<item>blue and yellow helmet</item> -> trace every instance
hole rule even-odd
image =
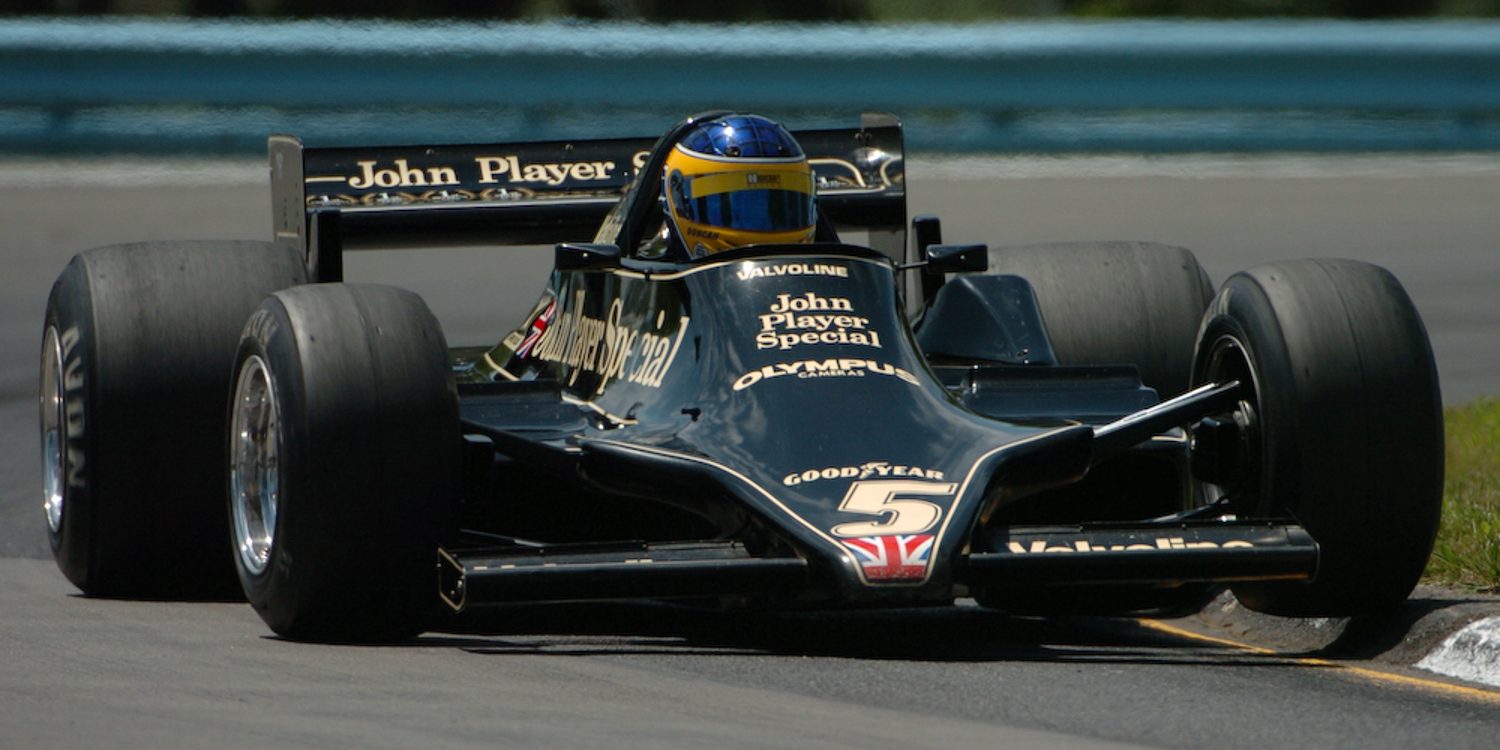
[[[814,178],[805,153],[789,132],[778,123],[758,115],[732,114],[706,120],[686,132],[666,158],[663,179],[663,194],[668,220],[691,258],[699,258],[728,249],[753,244],[803,243],[813,241],[816,225]]]

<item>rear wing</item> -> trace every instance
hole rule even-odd
[[[312,148],[290,135],[271,135],[269,142],[275,239],[302,252],[314,279],[328,281],[341,277],[341,253],[352,250],[460,246],[550,245],[562,241],[592,241],[605,217],[624,195],[653,148],[656,139],[640,138],[459,145]],[[839,229],[868,230],[871,246],[899,261],[904,260],[906,209],[901,123],[889,114],[865,114],[860,128],[794,131],[817,175],[820,211]]]

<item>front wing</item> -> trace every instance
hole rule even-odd
[[[688,540],[664,543],[630,542],[543,545],[508,539],[489,546],[439,550],[439,596],[454,612],[494,604],[592,600],[761,597],[770,602],[802,606],[906,604],[948,601],[966,589],[1029,589],[1099,585],[1158,585],[1313,579],[1318,566],[1318,544],[1302,527],[1285,520],[1203,517],[1201,510],[1144,522],[991,527],[975,526],[949,562],[952,582],[935,597],[930,589],[917,596],[908,587],[872,585],[847,573],[852,561],[873,564],[854,553],[839,559],[814,545],[798,544],[794,528],[780,528],[788,541],[777,554],[758,553],[739,540]],[[731,477],[674,477],[674,463],[576,437],[581,417],[565,405],[552,409],[556,392],[532,383],[530,397],[469,398],[464,405],[466,431],[488,435],[496,452],[565,474],[586,465],[619,467],[639,455],[640,469],[662,477],[664,485],[682,489],[721,481],[724,496],[733,496]],[[1184,416],[1211,410],[1238,396],[1238,383],[1200,388],[1102,426],[1077,428],[1091,432],[1092,461],[1100,461],[1178,423]],[[897,565],[901,549],[886,551],[878,564]],[[1063,465],[1076,459],[1058,456]]]

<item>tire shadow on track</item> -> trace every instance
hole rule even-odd
[[[1189,641],[1147,628],[1134,618],[1082,617],[1017,617],[967,604],[955,607],[796,613],[724,612],[664,604],[581,604],[504,608],[448,621],[441,632],[431,632],[405,646],[444,647],[479,655],[597,656],[601,655],[792,656],[923,662],[1023,662],[1254,666],[1293,666],[1280,655],[1255,655]]]

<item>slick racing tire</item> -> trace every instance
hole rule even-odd
[[[1193,254],[1186,249],[1144,242],[1079,242],[991,248],[990,272],[1020,275],[1030,283],[1036,295],[1043,321],[1059,365],[1135,364],[1139,369],[1142,381],[1164,400],[1188,389],[1195,336],[1202,314],[1213,294],[1213,286]]]
[[[225,407],[239,329],[267,293],[306,281],[301,258],[290,248],[259,242],[155,242],[104,247],[80,253],[66,266],[50,292],[43,334],[40,388],[44,499],[51,548],[64,575],[87,595],[168,598],[238,596],[231,558],[222,541],[227,530],[222,510]]]
[[[1193,344],[1203,314],[1213,294],[1213,286],[1193,254],[1186,249],[1145,242],[1077,242],[991,248],[989,272],[1020,275],[1032,285],[1053,352],[1059,365],[1135,364],[1144,385],[1155,389],[1162,400],[1187,390],[1191,373]],[[1113,614],[1190,611],[1200,607],[1213,596],[1210,586],[1193,584],[1172,588],[1141,586],[1091,586],[1056,589],[995,588],[975,591],[979,604],[1017,614]]]
[[[236,360],[229,435],[229,512],[234,561],[247,599],[275,633],[292,639],[332,642],[390,642],[418,635],[437,603],[437,548],[457,522],[460,437],[456,389],[439,323],[417,294],[387,286],[324,284],[288,289],[269,297],[245,324]]]
[[[1240,513],[1263,517],[1291,516],[1308,530],[1321,549],[1313,582],[1237,584],[1231,589],[1245,606],[1264,613],[1294,616],[1350,616],[1395,608],[1410,594],[1430,556],[1441,513],[1444,454],[1441,403],[1437,373],[1424,325],[1401,284],[1385,269],[1356,261],[1310,260],[1269,264],[1233,276],[1224,284],[1204,318],[1193,368],[1194,383],[1241,381],[1248,390],[1234,418],[1243,425],[1238,468],[1219,478],[1218,488]]]

